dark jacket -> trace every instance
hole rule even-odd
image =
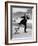
[[[29,17],[27,17],[27,20],[25,16],[20,17],[24,19],[22,20],[21,20],[19,24],[27,25],[26,24],[28,18],[29,20]]]

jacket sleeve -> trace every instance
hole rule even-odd
[[[27,19],[30,19],[28,16]]]
[[[25,18],[23,15],[21,18]]]

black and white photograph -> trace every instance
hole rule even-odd
[[[8,25],[6,29],[7,29],[7,34],[6,35],[7,38],[6,39],[8,41],[8,43],[14,43],[14,44],[18,44],[18,43],[32,43],[32,42],[36,42],[37,41],[37,38],[36,38],[37,36],[36,36],[36,33],[37,33],[37,28],[36,27],[37,26],[37,23],[36,22],[37,22],[37,18],[36,17],[37,16],[37,13],[36,12],[37,12],[37,9],[36,9],[36,3],[23,3],[23,2],[19,2],[19,3],[18,2],[16,3],[16,2],[13,2],[11,3],[11,2],[9,2],[7,3],[8,5],[6,5],[7,6],[7,9],[6,10],[8,10],[8,12],[6,11],[8,13],[6,14],[8,16],[8,18],[6,18],[8,21],[7,24]],[[7,36],[8,36],[8,37]]]
[[[25,40],[29,39],[32,39],[32,7],[30,8],[26,7],[28,8],[21,8],[15,7],[17,8],[13,7],[12,8],[12,22],[10,23],[12,23],[11,27],[12,25],[12,30],[11,35],[12,33],[11,38],[20,39],[27,39]]]

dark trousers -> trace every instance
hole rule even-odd
[[[24,28],[24,32],[26,32],[26,21],[25,23],[21,22],[20,21],[19,25],[23,24],[25,27]]]
[[[26,26],[25,24],[24,32],[26,32]]]

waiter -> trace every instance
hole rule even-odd
[[[20,21],[19,25],[23,24],[25,28],[24,27],[24,32],[26,32],[27,24],[26,26],[27,20],[28,19],[30,18],[25,14],[23,14],[25,15],[20,18],[24,18]]]

